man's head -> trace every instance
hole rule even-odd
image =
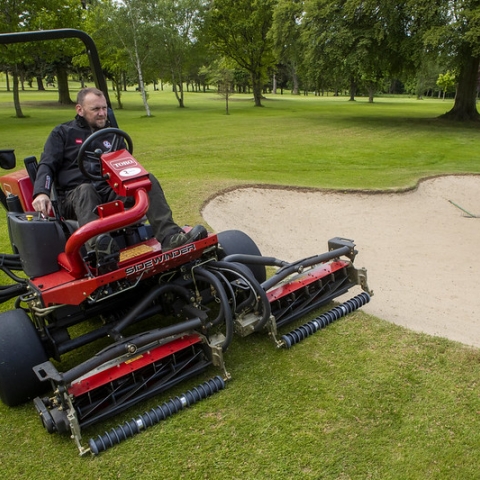
[[[85,88],[80,90],[77,96],[77,100],[76,111],[79,116],[83,117],[89,126],[93,129],[97,129],[104,128],[107,123],[107,101],[102,91],[96,88]]]

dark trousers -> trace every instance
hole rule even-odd
[[[127,208],[133,204],[133,199],[119,196],[106,184],[98,187],[91,183],[85,183],[67,192],[61,200],[61,205],[62,215],[68,219],[76,219],[81,226],[98,218],[98,216],[95,212],[97,206],[103,203],[107,203],[116,200],[122,200]],[[183,230],[174,222],[172,212],[167,202],[162,188],[156,177],[150,174],[150,179],[152,183],[151,189],[148,193],[150,205],[147,214],[147,218],[153,229],[154,235],[157,240],[161,242],[168,236]]]

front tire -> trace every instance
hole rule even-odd
[[[223,251],[223,256],[218,260],[221,260],[228,255],[239,254],[262,256],[258,247],[254,241],[245,233],[239,230],[227,230],[217,234],[217,236],[221,251]],[[252,264],[245,264],[253,273],[257,281],[261,284],[266,280],[266,269],[264,265]]]
[[[14,406],[24,403],[45,392],[49,384],[39,380],[33,371],[33,367],[48,360],[45,350],[34,326],[27,314],[22,309],[16,309],[0,314],[0,399],[8,406]]]

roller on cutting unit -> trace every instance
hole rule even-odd
[[[133,207],[127,209],[118,201],[99,206],[99,219],[81,227],[58,213],[47,218],[32,210],[32,195],[37,163],[34,156],[25,158],[25,169],[17,169],[14,148],[0,150],[0,167],[11,171],[0,177],[0,200],[7,212],[8,230],[13,253],[2,255],[1,269],[12,283],[0,287],[0,302],[12,301],[13,308],[0,314],[0,399],[10,407],[32,400],[46,432],[70,435],[81,454],[97,454],[222,390],[230,378],[225,359],[230,343],[252,334],[266,334],[277,348],[289,348],[368,303],[372,293],[368,287],[366,269],[353,266],[357,253],[353,240],[338,237],[328,240],[325,252],[292,262],[262,255],[254,240],[238,229],[209,234],[205,237],[165,252],[144,217],[148,204],[149,175],[132,154],[133,142],[129,135],[119,128],[110,109],[110,123],[116,126],[94,133],[82,146],[82,153],[90,154],[89,146],[96,136],[106,132],[114,136],[117,148],[97,156],[104,180],[119,194],[133,197]],[[73,38],[83,41],[90,55],[97,86],[108,96],[94,43],[85,33],[75,30],[55,30],[0,35],[0,44]],[[87,429],[152,398],[159,399],[160,405],[84,444],[83,437]],[[111,235],[121,249],[116,258],[100,259],[85,248],[85,243],[102,233]],[[179,384],[190,383],[200,381],[180,395],[169,398],[168,391]],[[72,366],[72,352],[81,350],[91,352]],[[117,165],[129,165],[129,176],[121,176]],[[340,303],[333,302],[354,289],[360,290]],[[318,308],[327,306],[329,310],[317,315]],[[79,165],[82,169],[83,156],[79,154]],[[308,320],[302,326],[300,319],[307,316]]]

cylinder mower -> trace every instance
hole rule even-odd
[[[32,209],[32,185],[36,171],[36,158],[27,157],[24,169],[5,174],[0,180],[0,199],[7,211],[8,230],[14,254],[3,254],[1,269],[14,283],[0,287],[0,301],[14,300],[14,308],[0,314],[0,398],[9,407],[32,400],[46,430],[70,435],[81,453],[97,454],[177,412],[223,389],[230,376],[223,357],[233,339],[257,333],[269,335],[275,347],[288,348],[338,319],[361,307],[370,300],[366,270],[353,267],[356,253],[354,241],[338,237],[328,241],[327,251],[292,263],[262,255],[252,238],[238,230],[210,233],[204,238],[165,252],[144,218],[148,205],[149,175],[132,155],[133,145],[128,134],[116,127],[95,132],[83,145],[78,160],[81,169],[85,155],[96,156],[101,165],[101,177],[120,195],[132,197],[135,205],[128,209],[119,201],[98,206],[98,219],[81,227],[58,214],[46,218]],[[82,444],[82,433],[87,427],[112,417],[146,399],[163,394],[172,387],[212,369],[217,373],[211,379],[99,437],[90,439],[87,447]],[[88,240],[108,232],[120,246],[120,254],[113,258],[98,258],[84,247]],[[356,286],[361,287],[361,293],[289,332],[281,334],[289,324],[327,304]],[[113,134],[117,148],[103,154],[89,151],[90,142],[96,134]],[[0,166],[5,169],[15,169],[14,150],[2,150],[0,154]],[[94,351],[72,364],[72,352]]]

